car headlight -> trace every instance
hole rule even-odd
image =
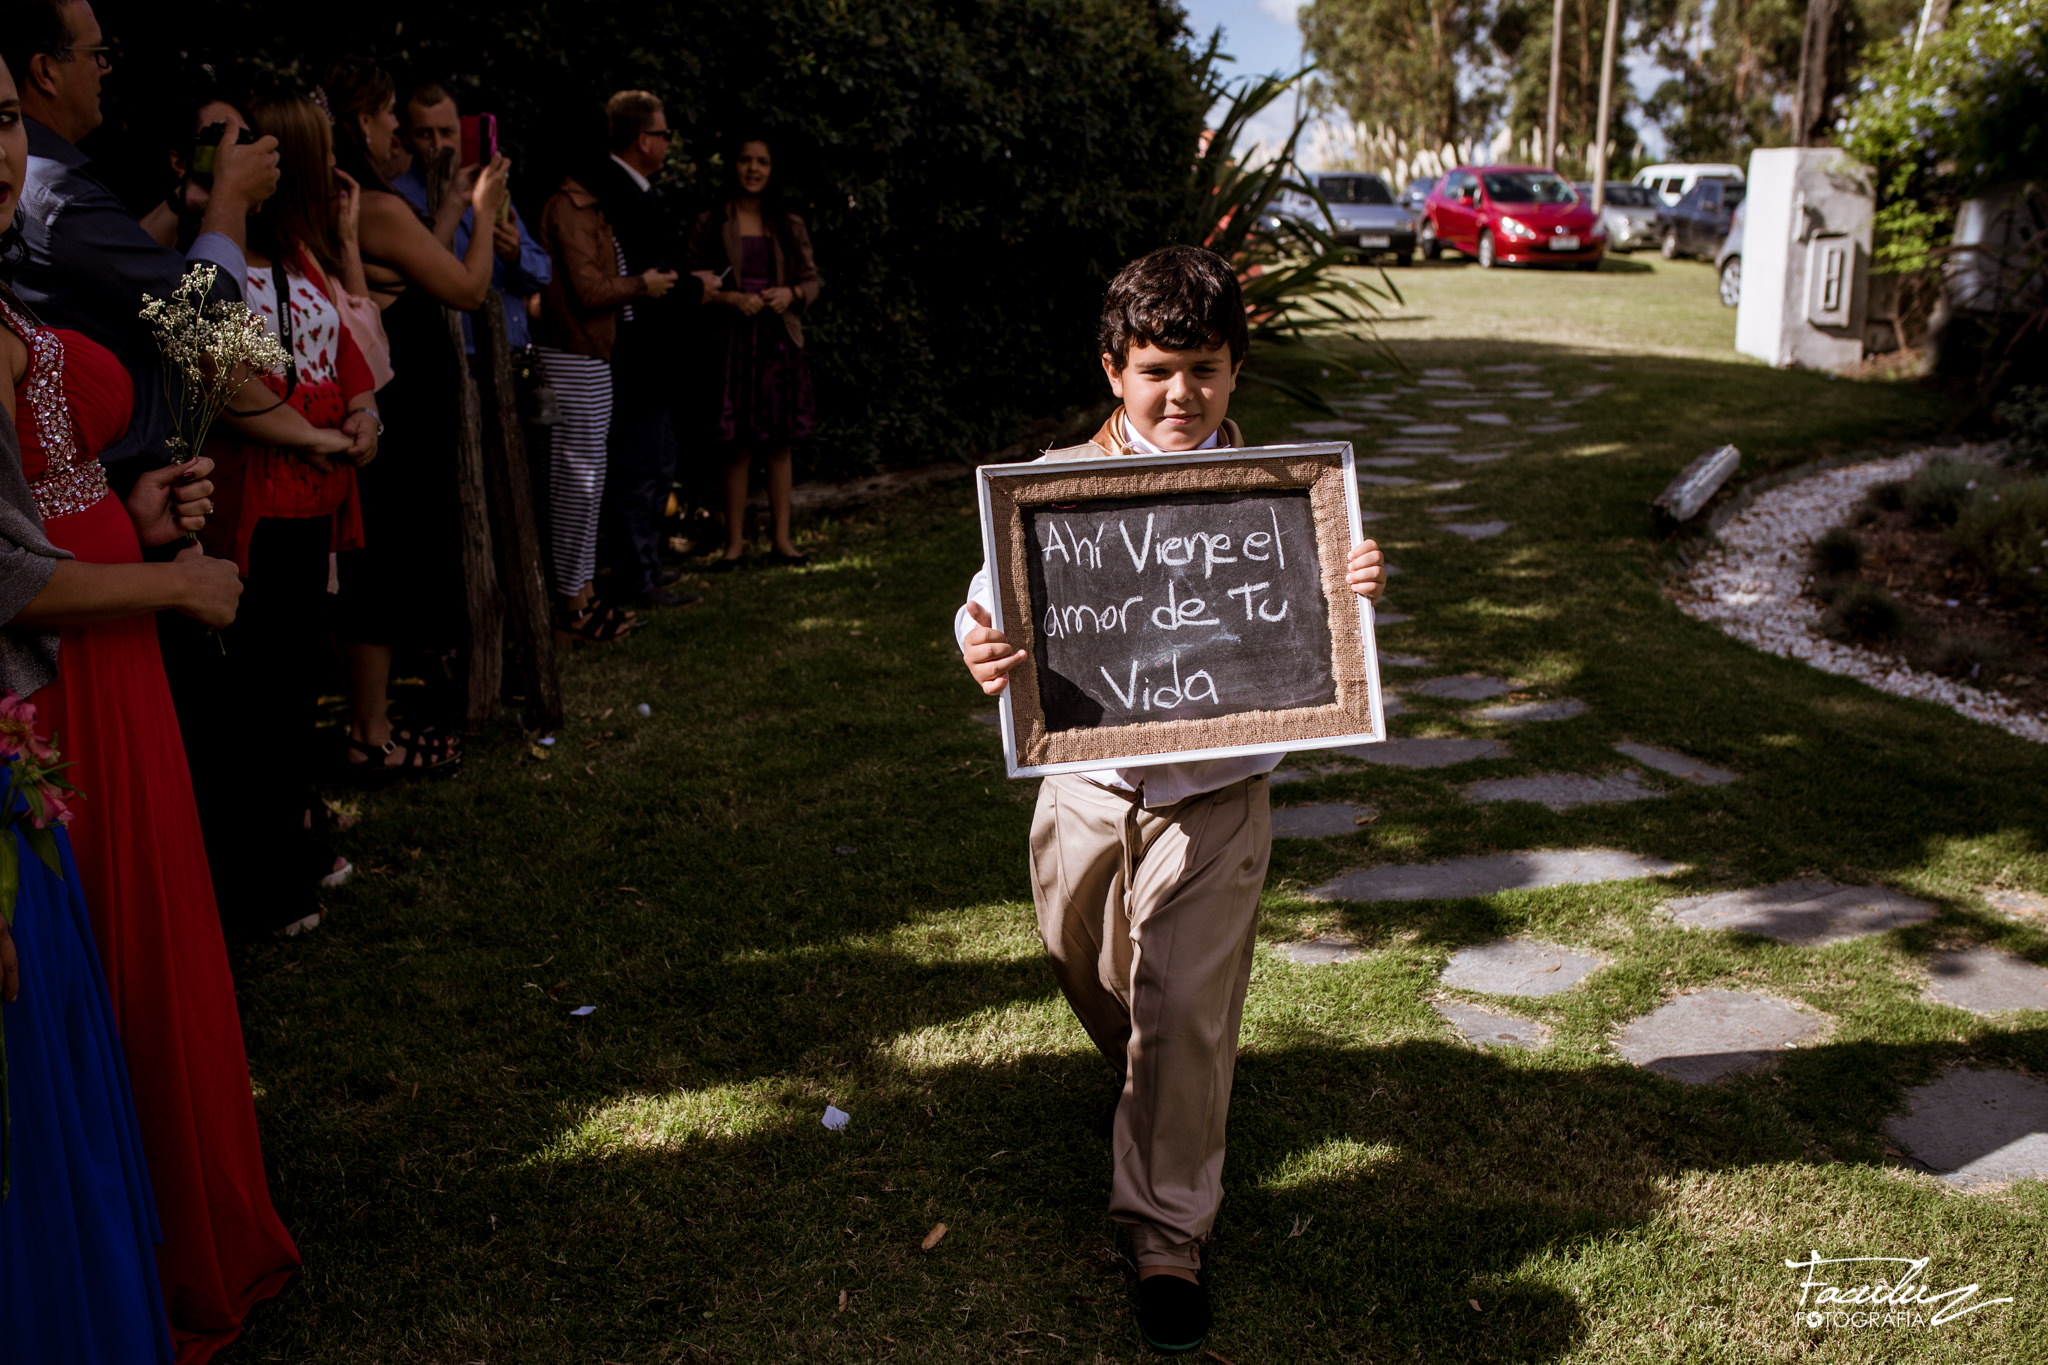
[[[1500,220],[1501,229],[1506,236],[1517,238],[1532,238],[1536,235],[1534,231],[1515,218],[1503,216]]]

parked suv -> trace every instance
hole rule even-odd
[[[1321,192],[1334,224],[1333,238],[1341,245],[1355,248],[1364,259],[1391,252],[1399,266],[1412,265],[1417,239],[1415,214],[1397,204],[1386,182],[1377,175],[1355,172],[1323,172],[1304,177]],[[1299,220],[1321,221],[1321,212],[1309,197],[1291,191],[1274,204],[1276,213]]]
[[[1745,186],[1741,183],[1710,178],[1700,180],[1673,205],[1659,214],[1658,230],[1662,253],[1667,260],[1688,254],[1713,259],[1729,233],[1733,214],[1744,198]]]
[[[1674,205],[1702,179],[1710,177],[1740,183],[1746,178],[1740,166],[1724,163],[1660,163],[1641,168],[1633,178],[1633,183],[1647,187],[1658,195],[1664,205]]]
[[[1431,192],[1426,207],[1429,226],[1424,249],[1433,259],[1445,246],[1477,260],[1483,269],[1499,263],[1571,263],[1585,270],[1596,270],[1607,246],[1607,235],[1590,207],[1557,173],[1540,167],[1462,166],[1449,172]]]

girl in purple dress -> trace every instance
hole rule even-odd
[[[767,455],[774,561],[794,567],[808,562],[789,539],[793,442],[814,434],[815,406],[800,317],[815,303],[822,285],[803,220],[787,211],[772,180],[772,153],[765,139],[747,137],[730,156],[731,194],[724,204],[699,216],[690,240],[690,269],[730,273],[705,301],[717,307],[710,355],[718,378],[711,434],[725,456],[726,547],[724,557],[710,565],[712,572],[736,569],[744,552],[744,520],[750,468],[756,452]]]

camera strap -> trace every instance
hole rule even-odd
[[[274,404],[253,410],[225,409],[232,417],[252,417],[266,414],[284,406],[296,390],[298,382],[288,275],[282,260],[275,260],[271,272],[279,336],[286,359],[285,392]]]

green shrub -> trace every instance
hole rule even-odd
[[[1822,619],[1822,633],[1833,639],[1860,644],[1893,644],[1903,640],[1909,628],[1910,617],[1902,605],[1887,592],[1868,584],[1854,583],[1839,588]]]
[[[2048,473],[2048,387],[2022,386],[2014,387],[2009,398],[1995,409],[1996,415],[2011,433],[2013,462],[2035,472]]]
[[[1980,490],[1966,506],[1953,531],[1956,543],[1986,574],[2001,593],[2032,604],[2036,610],[2048,609],[2048,477],[2006,482],[1994,488]]]
[[[1901,503],[1917,522],[1924,524],[1954,525],[1976,491],[1998,480],[1999,472],[1995,467],[1978,462],[1939,457],[1924,465],[1904,487]]]
[[[1861,567],[1864,556],[1864,547],[1861,540],[1848,528],[1836,527],[1827,532],[1812,546],[1811,559],[1813,570],[1817,576],[1834,577],[1853,573]]]
[[[1994,677],[2010,668],[2011,653],[1997,643],[1972,636],[1957,636],[1942,634],[1928,651],[1924,660],[1915,661],[1931,671],[1973,681],[1983,681],[1987,673]]]
[[[351,6],[338,38],[332,14],[252,0],[212,0],[202,14],[173,4],[125,7],[119,25],[118,74],[106,83],[106,123],[88,142],[99,169],[127,188],[138,212],[162,197],[164,155],[181,111],[217,70],[229,87],[277,76],[310,89],[325,59],[353,49],[386,63],[401,84],[426,77],[446,82],[468,112],[496,113],[513,163],[513,195],[530,225],[563,172],[602,157],[604,99],[616,89],[643,88],[662,96],[675,139],[657,197],[682,228],[721,195],[725,139],[756,128],[772,140],[778,181],[809,227],[826,288],[803,325],[818,392],[820,432],[798,458],[812,474],[849,475],[874,466],[958,458],[1015,439],[1028,419],[1107,397],[1093,340],[1106,281],[1129,258],[1174,240],[1186,225],[1211,63],[1189,42],[1182,8],[1171,0],[762,0],[741,4],[520,4],[491,8],[370,0]],[[712,457],[694,430],[683,441],[683,469],[704,474]]]

